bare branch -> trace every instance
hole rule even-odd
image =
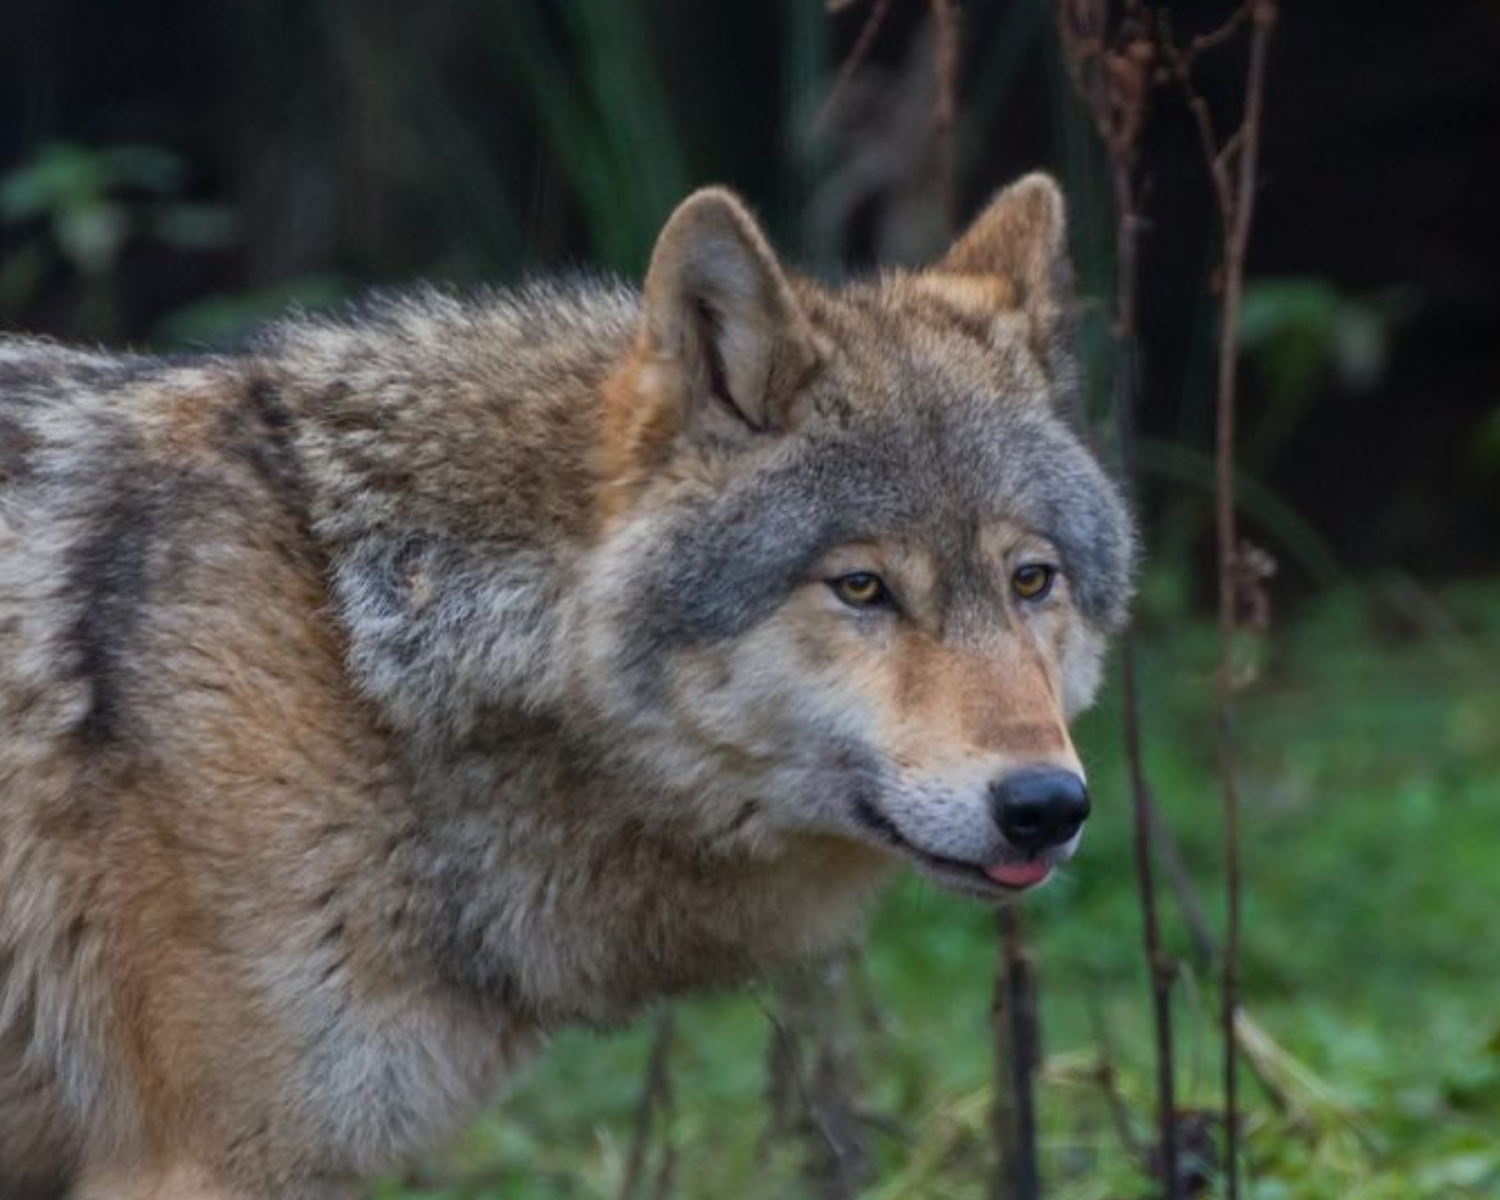
[[[1277,0],[1249,0],[1226,25],[1180,49],[1167,33],[1162,44],[1172,72],[1197,123],[1205,164],[1214,185],[1224,244],[1219,293],[1220,300],[1215,449],[1215,523],[1218,563],[1219,655],[1216,692],[1217,759],[1224,810],[1224,851],[1226,863],[1226,926],[1221,966],[1221,1023],[1223,1067],[1226,1196],[1231,1200],[1239,1196],[1238,1051],[1236,1024],[1239,1006],[1240,875],[1239,800],[1236,775],[1234,642],[1244,608],[1264,608],[1246,582],[1258,589],[1263,570],[1245,562],[1238,533],[1234,498],[1237,360],[1237,336],[1246,258],[1254,210],[1268,48],[1277,15]],[[1239,126],[1224,140],[1218,140],[1209,106],[1192,85],[1191,70],[1195,54],[1225,41],[1248,20],[1250,28],[1245,100]]]
[[[814,967],[789,973],[777,985],[777,1011],[765,1010],[774,1030],[769,1053],[768,1082],[773,1134],[797,1140],[804,1150],[804,1174],[819,1200],[852,1200],[869,1180],[873,1170],[873,1154],[865,1131],[879,1121],[856,1103],[859,1084],[852,1032],[858,1029],[855,988],[850,969],[859,952],[851,946]]]
[[[1155,63],[1153,16],[1139,0],[1130,0],[1114,21],[1104,0],[1059,0],[1058,28],[1077,90],[1093,122],[1108,159],[1116,219],[1116,287],[1113,328],[1116,349],[1113,384],[1113,403],[1124,473],[1134,479],[1135,413],[1140,382],[1137,312],[1141,218],[1137,159]],[[1165,1200],[1179,1200],[1179,1185],[1171,992],[1177,968],[1162,944],[1151,845],[1159,827],[1144,766],[1134,634],[1127,630],[1122,643],[1123,732],[1132,800],[1135,863],[1142,919],[1143,945],[1152,995],[1157,1076],[1157,1153],[1153,1156]]]
[[[1189,46],[1188,52],[1193,57],[1217,48],[1231,41],[1243,26],[1249,14],[1248,6],[1241,5],[1217,28],[1206,33],[1195,36]]]
[[[667,1007],[658,1016],[641,1093],[637,1103],[631,1146],[626,1172],[618,1195],[620,1200],[634,1200],[645,1177],[653,1132],[657,1116],[661,1118],[661,1148],[653,1195],[658,1200],[669,1194],[675,1159],[675,1154],[668,1126],[672,1107],[672,1094],[669,1064],[674,1028],[672,1011]]]
[[[996,1054],[996,1074],[993,1122],[999,1157],[990,1190],[991,1200],[1040,1200],[1040,1178],[1035,1107],[1035,1076],[1041,1059],[1035,971],[1019,913],[1014,906],[1001,907],[997,919],[1001,950],[996,975],[992,1020]]]
[[[816,130],[826,130],[839,100],[854,76],[869,56],[875,41],[895,0],[875,0],[875,4],[861,29],[854,45],[842,64],[814,123]],[[853,0],[835,6],[830,3],[829,12],[836,12],[852,6]]]
[[[929,0],[935,27],[935,63],[936,93],[933,112],[934,134],[938,150],[938,181],[942,199],[944,220],[949,233],[955,228],[957,219],[956,138],[957,100],[960,54],[960,12],[958,0]]]

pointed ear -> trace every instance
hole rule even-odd
[[[1033,172],[1001,191],[933,268],[938,274],[965,276],[987,286],[996,306],[1019,311],[1029,320],[1035,336],[1045,343],[1052,341],[1063,321],[1071,287],[1071,273],[1067,256],[1065,203],[1059,188],[1051,176]]]
[[[999,192],[936,265],[937,270],[956,274],[986,276],[1005,282],[1012,293],[1014,306],[1024,311],[1056,305],[1069,284],[1065,203],[1056,182],[1047,174],[1031,173]]]
[[[694,193],[675,210],[660,234],[647,272],[639,351],[652,369],[661,401],[676,405],[676,420],[667,422],[680,430],[710,431],[721,439],[785,429],[798,388],[817,359],[814,336],[767,241],[742,203],[726,189],[708,188]]]
[[[1014,329],[1017,315],[1024,323],[1025,337],[1050,380],[1053,404],[1068,411],[1078,402],[1078,374],[1071,343],[1072,276],[1067,251],[1065,203],[1056,182],[1047,174],[1033,173],[1002,189],[923,279],[958,307],[993,318],[997,339],[1004,328]]]

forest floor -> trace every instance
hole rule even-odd
[[[1247,1200],[1496,1200],[1500,1189],[1500,586],[1463,586],[1432,596],[1400,580],[1324,599],[1273,631],[1239,706],[1245,892],[1242,985],[1254,1051],[1243,1071]],[[1105,1200],[1153,1195],[1135,1153],[1151,1136],[1154,1066],[1117,702],[1112,691],[1078,730],[1096,806],[1079,858],[1023,910],[1041,982],[1042,1067],[1039,1085],[1042,1194],[1050,1200]],[[905,878],[874,911],[862,979],[866,1016],[855,1035],[874,1176],[862,1197],[982,1200],[992,1171],[990,1010],[996,959],[994,914]],[[619,1196],[653,1028],[649,1021],[619,1035],[563,1034],[502,1103],[437,1162],[377,1190],[378,1199],[465,1200]],[[768,1133],[766,1065],[775,992],[766,988],[676,1005],[671,1071],[672,1196],[721,1200],[784,1200],[817,1194],[802,1173],[803,1145]],[[1170,633],[1159,622],[1142,630],[1141,670],[1148,769],[1154,789],[1215,930],[1220,927],[1221,821],[1214,762],[1214,630],[1203,623]],[[1182,976],[1174,992],[1179,1101],[1204,1127],[1220,1100],[1215,978],[1199,964],[1174,898],[1163,888],[1162,912]]]

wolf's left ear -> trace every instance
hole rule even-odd
[[[1067,250],[1065,202],[1055,181],[1047,174],[1033,173],[1002,189],[931,270],[940,285],[945,279],[955,294],[1000,311],[1018,311],[1029,323],[1032,340],[1049,370],[1065,365],[1054,360],[1067,349],[1060,344],[1066,332],[1072,280]]]
[[[640,346],[663,400],[676,410],[667,423],[679,430],[711,429],[723,438],[785,429],[796,392],[817,359],[815,338],[766,239],[742,203],[726,189],[706,188],[694,193],[675,210],[660,234],[647,272]]]

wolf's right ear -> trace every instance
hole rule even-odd
[[[652,419],[658,432],[705,432],[722,442],[785,429],[798,388],[818,359],[815,338],[768,243],[744,205],[728,190],[708,187],[692,194],[672,214],[658,238],[646,276],[642,323],[637,350],[642,375],[636,388],[653,394],[640,400],[667,408]]]
[[[1027,175],[999,192],[933,268],[940,273],[986,278],[1004,287],[1009,303],[1035,321],[1047,323],[1066,296],[1071,283],[1067,250],[1065,201],[1053,178],[1039,172]]]
[[[1056,182],[1046,174],[1033,172],[1000,191],[944,255],[930,268],[927,278],[957,303],[996,313],[1019,313],[1026,323],[1033,348],[1053,379],[1062,379],[1071,369],[1071,352],[1068,341],[1072,278],[1067,246],[1065,201]]]

